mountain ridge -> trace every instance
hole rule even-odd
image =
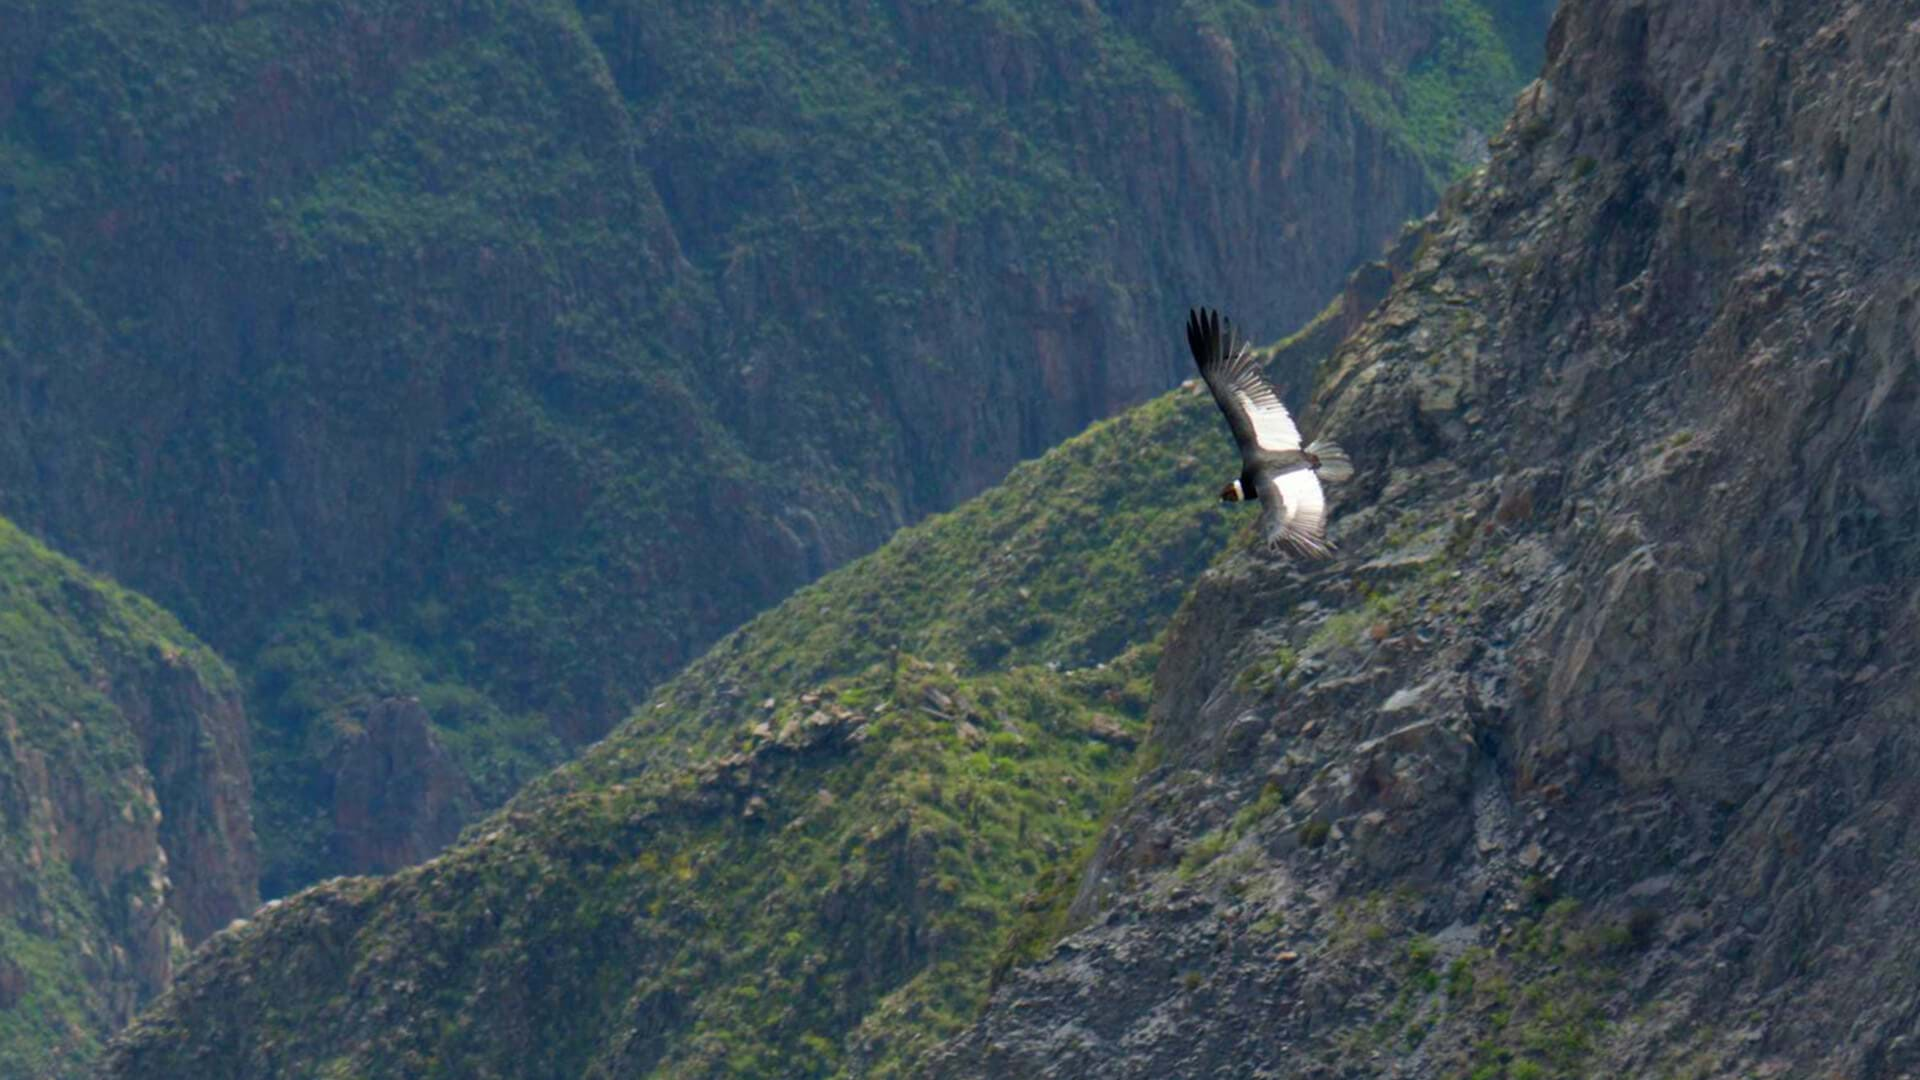
[[[0,1030],[0,1059],[37,1076],[73,1076],[110,1033],[167,986],[186,951],[258,902],[247,776],[247,728],[237,680],[222,662],[149,601],[77,568],[0,518],[0,842]]]
[[[336,827],[335,795],[360,783],[336,770],[379,702],[417,697],[437,743],[472,793],[437,804],[476,813],[607,731],[662,679],[768,603],[1106,414],[1171,385],[1184,361],[1148,329],[1179,297],[1208,291],[1269,326],[1303,321],[1340,276],[1434,197],[1439,179],[1497,117],[1523,66],[1500,34],[1535,21],[1546,4],[1445,2],[1099,4],[1026,12],[1000,4],[951,11],[918,3],[689,5],[631,0],[473,0],[434,10],[367,0],[165,8],[90,0],[30,6],[0,45],[0,311],[0,509],[70,555],[155,597],[235,662],[251,689],[266,891],[275,895],[340,869],[389,870],[446,837],[438,815],[398,818],[373,842]]]

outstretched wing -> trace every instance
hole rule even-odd
[[[1234,342],[1230,322],[1222,320],[1217,311],[1191,311],[1187,328],[1190,347],[1201,375],[1211,391],[1245,457],[1255,449],[1273,452],[1299,449],[1302,441],[1292,418],[1261,371],[1250,348],[1243,342]]]
[[[1270,547],[1285,550],[1299,557],[1324,558],[1331,556],[1333,547],[1326,537],[1327,511],[1323,489],[1313,470],[1302,467],[1279,473],[1261,472],[1255,480],[1262,505],[1261,524],[1265,540]]]

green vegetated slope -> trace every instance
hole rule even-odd
[[[299,894],[199,955],[159,1013],[137,1024],[111,1067],[131,1076],[185,1076],[207,1067],[240,1073],[373,1076],[828,1075],[847,1060],[849,1032],[867,1020],[871,1055],[885,1061],[961,1026],[982,1000],[992,963],[1025,891],[1089,841],[1138,731],[1145,657],[1074,678],[1031,669],[969,679],[905,657],[782,703],[761,737],[740,733],[747,749],[694,768],[583,789],[480,824],[481,834],[422,866],[382,879],[340,879]]]
[[[482,804],[496,804],[542,768],[603,733],[664,677],[764,606],[927,513],[948,507],[1090,421],[1170,385],[1183,362],[1172,327],[1194,297],[1216,299],[1268,326],[1297,323],[1355,260],[1423,206],[1538,48],[1513,32],[1547,5],[1435,3],[1094,5],[478,0],[424,6],[381,0],[291,0],[207,7],[85,0],[13,6],[0,48],[0,511],[159,600],[238,663],[253,695],[266,888],[274,894],[340,868],[386,868],[336,834],[339,750],[377,702],[416,696]]]
[[[1196,386],[1170,394],[1101,424],[1015,472],[1003,483],[952,512],[904,530],[875,553],[833,573],[729,636],[672,681],[608,739],[530,787],[535,794],[641,771],[649,761],[672,760],[725,748],[740,726],[757,718],[770,694],[855,672],[900,653],[961,665],[971,671],[1047,666],[1071,669],[1101,664],[1152,638],[1224,535],[1229,518],[1209,501],[1221,478],[1235,475],[1231,443],[1220,436],[1212,399]]]
[[[165,987],[186,947],[255,903],[254,860],[246,801],[245,722],[234,677],[223,663],[150,602],[84,572],[0,519],[0,1062],[11,1076],[73,1076],[138,1006]]]
[[[915,1075],[915,1059],[974,1015],[996,970],[1057,930],[1078,863],[1128,776],[1143,727],[1160,627],[1196,576],[1251,516],[1223,509],[1213,493],[1237,461],[1210,398],[1196,387],[1176,391],[1074,438],[962,508],[914,527],[733,633],[579,761],[536,783],[443,856],[387,878],[332,881],[301,893],[203,951],[164,1003],[137,1023],[110,1058],[110,1075],[170,1076],[191,1068],[354,1075]],[[1282,383],[1295,382],[1343,323],[1328,317],[1276,360]]]
[[[1337,66],[1335,59],[1308,38],[1289,41],[1317,77],[1334,86],[1359,109],[1368,122],[1380,126],[1417,156],[1438,189],[1486,156],[1486,142],[1509,115],[1513,91],[1536,69],[1553,5],[1520,0],[1484,3],[1444,0],[1422,11],[1432,21],[1426,46],[1410,63],[1393,66],[1380,77],[1367,77]]]

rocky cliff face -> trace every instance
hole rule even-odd
[[[225,666],[158,609],[47,551],[0,518],[0,839],[0,1058],[16,1076],[76,1075],[87,1058],[144,1003],[166,987],[185,949],[257,904],[257,870],[250,817],[246,722],[237,685]]]
[[[466,777],[432,731],[426,711],[417,699],[387,699],[370,704],[361,715],[355,731],[337,747],[330,764],[332,832],[344,849],[337,856],[342,863],[384,873],[419,862],[452,841],[474,810],[474,796]]]
[[[1328,368],[1307,426],[1340,436],[1364,471],[1336,514],[1345,557],[1321,568],[1237,552],[1204,577],[1168,635],[1152,716],[1160,760],[1107,832],[1075,902],[1081,930],[999,987],[983,1020],[943,1055],[943,1073],[964,1076],[1908,1076],[1920,1070],[1914,954],[1913,714],[1920,488],[1912,448],[1920,416],[1920,287],[1913,272],[1920,200],[1920,27],[1909,4],[1665,5],[1569,0],[1555,21],[1546,65],[1481,173],[1430,222],[1409,274]]]
[[[1292,325],[1406,216],[1420,212],[1517,83],[1543,3],[1395,2],[1071,6],[1028,14],[1005,7],[504,0],[171,8],[99,0],[16,12],[0,51],[0,508],[68,550],[157,597],[241,665],[256,694],[268,887],[276,892],[356,862],[323,801],[338,719],[370,701],[415,695],[484,805],[610,726],[653,684],[752,613],[915,518],[949,505],[1093,419],[1170,384],[1183,361],[1158,328],[1193,296],[1220,298],[1260,325]]]

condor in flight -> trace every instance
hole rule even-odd
[[[1255,498],[1262,502],[1262,531],[1268,546],[1302,557],[1325,558],[1334,550],[1326,535],[1327,511],[1321,480],[1340,483],[1354,474],[1346,452],[1330,441],[1318,440],[1304,447],[1294,421],[1259,368],[1247,343],[1234,341],[1230,324],[1215,311],[1190,311],[1187,333],[1192,354],[1238,445],[1243,464],[1242,474],[1222,490],[1221,498],[1232,503]]]

